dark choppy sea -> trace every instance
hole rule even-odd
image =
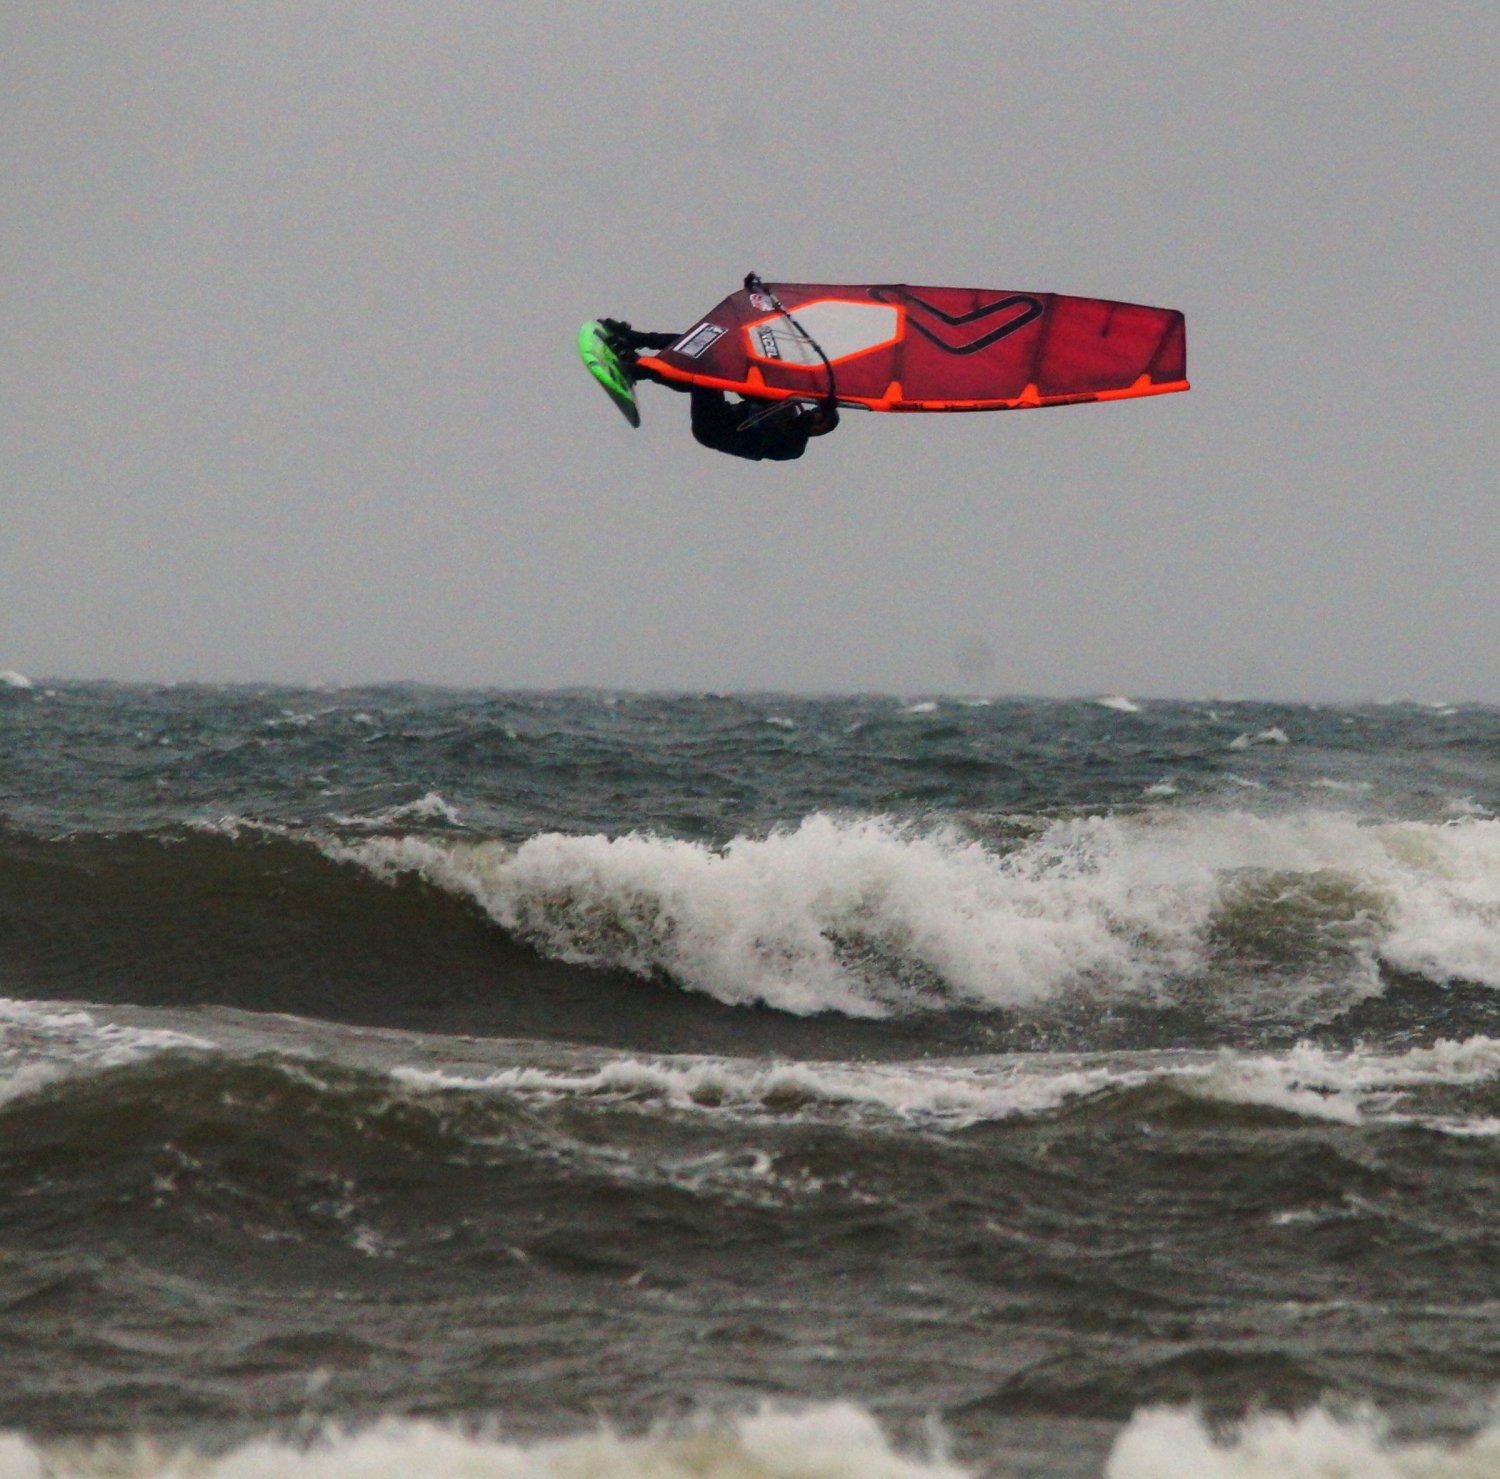
[[[952,1479],[958,1475],[1178,1479],[1500,1475],[1500,711],[1474,706],[851,699],[34,684],[5,674],[0,703],[0,1479],[85,1475],[449,1479]]]

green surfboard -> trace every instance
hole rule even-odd
[[[585,366],[609,395],[633,427],[640,427],[640,416],[632,380],[598,322],[590,320],[581,327],[578,337],[578,352]]]

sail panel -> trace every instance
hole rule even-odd
[[[1186,391],[1184,316],[1176,310],[1059,294],[898,285],[770,284],[786,315],[778,311],[767,292],[738,291],[726,298],[668,349],[642,358],[642,365],[670,382],[698,384],[766,399],[819,399],[828,393],[827,355],[840,403],[886,412],[1012,409]]]

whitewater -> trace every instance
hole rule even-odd
[[[47,683],[7,675],[0,691],[0,1476],[84,1475],[927,1476],[1500,1476],[1494,1409],[1500,1209],[1500,714],[1465,704],[1275,705],[1209,700],[554,694]]]

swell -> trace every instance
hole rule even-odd
[[[204,1239],[274,1267],[330,1259],[441,1270],[477,1231],[538,1261],[578,1262],[548,1230],[569,1225],[597,1263],[628,1236],[661,1261],[729,1235],[741,1221],[790,1214],[835,1236],[867,1216],[902,1220],[929,1203],[932,1216],[902,1233],[939,1259],[964,1241],[964,1222],[1007,1206],[1009,1235],[1044,1259],[1048,1218],[1115,1219],[1122,1249],[1153,1227],[1158,1213],[1124,1188],[1154,1185],[1163,1199],[1201,1199],[1223,1216],[1262,1218],[1290,1210],[1289,1228],[1359,1219],[1418,1244],[1433,1231],[1402,1194],[1411,1171],[1422,1168],[1435,1206],[1441,1184],[1466,1185],[1491,1156],[1500,1044],[1482,1041],[1396,1057],[1168,1060],[1027,1072],[1014,1059],[977,1072],[907,1066],[760,1065],[742,1060],[605,1058],[592,1066],[562,1052],[551,1067],[524,1060],[478,1080],[401,1067],[389,1072],[302,1054],[231,1055],[208,1047],[146,1050],[132,1061],[65,1067],[0,1099],[0,1234],[12,1246],[36,1252],[110,1248],[143,1239],[194,1265]],[[1412,1134],[1426,1103],[1484,1118],[1486,1135]],[[1213,1241],[1212,1218],[1195,1218],[1176,1235]],[[1237,1191],[1202,1179],[1209,1162],[1239,1181]],[[1092,1198],[1075,1203],[1081,1180],[1096,1184]]]
[[[153,1006],[215,1005],[395,1028],[543,1039],[665,1052],[779,1052],[801,1057],[906,1057],[918,1052],[1271,1044],[1360,1038],[1403,1044],[1500,1031],[1500,994],[1494,990],[1496,825],[1364,829],[1337,817],[1274,822],[1231,816],[1104,818],[1032,826],[1002,840],[817,816],[795,829],[716,850],[674,839],[540,836],[518,847],[429,836],[334,838],[255,826],[45,839],[0,829],[0,994]]]
[[[1370,1355],[1405,1339],[1437,1301],[1466,1311],[1492,1305],[1495,1190],[1490,1143],[1338,1121],[1298,1108],[1282,1086],[1220,1084],[1210,1099],[1169,1073],[1080,1090],[1054,1106],[950,1127],[849,1101],[851,1085],[823,1071],[771,1082],[763,1066],[719,1065],[719,1090],[700,1079],[691,1108],[657,1094],[680,1064],[583,1073],[565,1052],[550,1077],[526,1064],[469,1087],[434,1085],[317,1058],[178,1050],[59,1078],[0,1104],[0,1306],[18,1357],[0,1404],[0,1422],[77,1431],[79,1391],[89,1393],[89,1430],[130,1432],[155,1416],[295,1422],[307,1411],[309,1367],[322,1370],[346,1422],[403,1403],[406,1410],[535,1414],[539,1365],[547,1383],[546,1413],[655,1411],[683,1385],[860,1397],[948,1415],[962,1431],[1021,1416],[1122,1419],[1144,1398],[1197,1398],[1212,1415],[1369,1391]],[[1390,1062],[1302,1063],[1308,1082],[1463,1080],[1477,1110],[1493,1108],[1494,1043]],[[1486,1391],[1494,1370],[1492,1322],[1448,1323],[1438,1377],[1414,1361],[1392,1378],[1403,1395],[1440,1385]],[[877,1327],[903,1342],[902,1387],[892,1396],[888,1360],[830,1362],[808,1352],[866,1349]],[[926,1069],[866,1071],[863,1092],[909,1094]]]
[[[963,1013],[892,1035],[883,1024],[838,1018],[805,1020],[756,1006],[734,1007],[624,969],[581,966],[549,958],[499,927],[472,902],[409,875],[382,880],[355,863],[334,861],[309,841],[270,831],[152,833],[44,839],[0,828],[0,995],[162,1007],[222,1006],[258,1012],[280,1012],[357,1025],[620,1046],[645,1052],[762,1051],[801,1055],[900,1056],[914,1043],[936,1048],[1000,1042],[1001,1032]]]
[[[537,835],[518,846],[415,836],[374,838],[331,848],[383,878],[418,877],[480,906],[497,923],[556,958],[665,978],[722,1002],[767,1004],[793,1016],[829,1012],[901,1023],[959,1010],[1066,1031],[1079,1020],[1175,1020],[1196,1041],[1209,1023],[1226,1035],[1313,1031],[1379,996],[1394,976],[1500,987],[1500,823],[1363,825],[1348,815],[1312,810],[1265,816],[1237,810],[1183,809],[1058,819],[999,829],[818,813],[762,836],[738,836],[722,847],[656,835]]]

